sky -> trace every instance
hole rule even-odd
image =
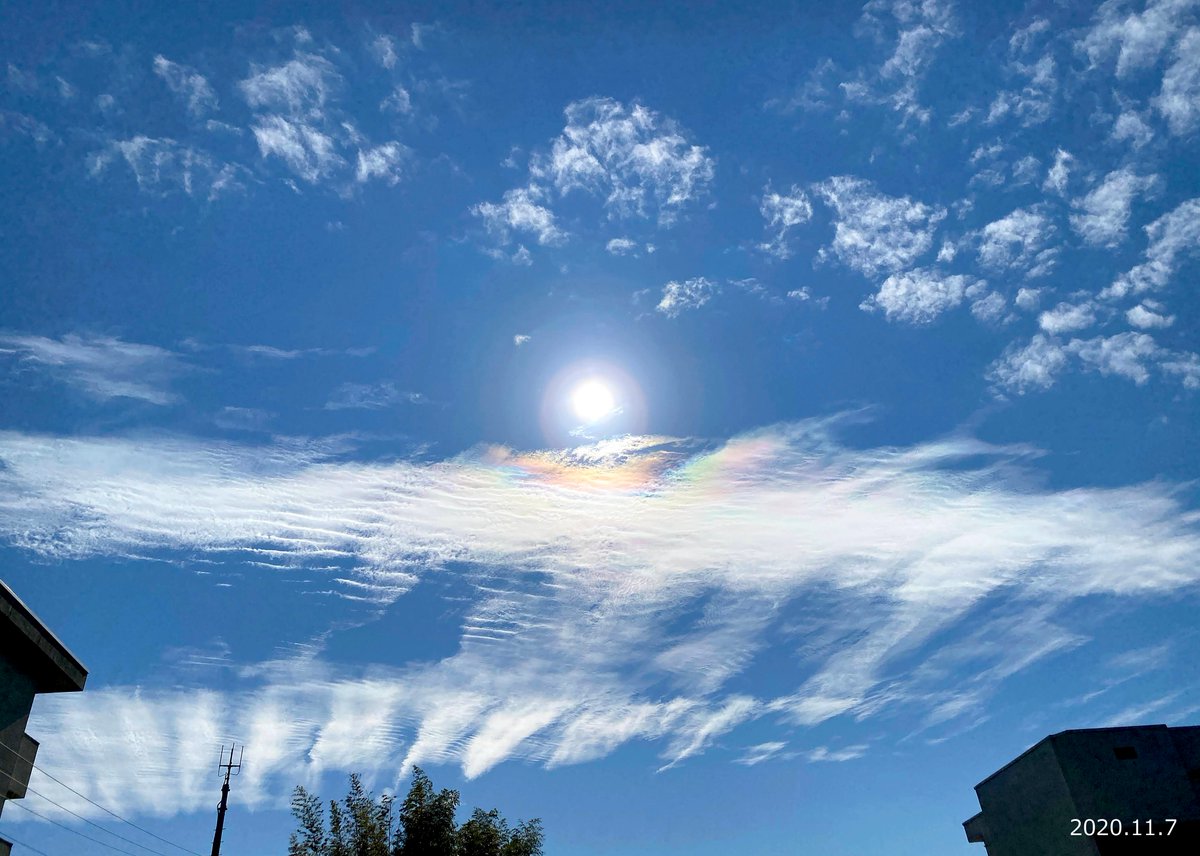
[[[1026,3],[873,0],[867,3],[519,3],[281,4],[9,3],[0,15],[0,564],[4,578],[90,668],[85,692],[38,697],[29,725],[45,771],[149,831],[207,853],[219,794],[218,747],[245,743],[245,766],[233,785],[224,853],[284,853],[294,785],[337,797],[354,770],[377,792],[403,787],[414,764],[474,805],[544,822],[550,856],[713,854],[972,854],[960,824],[978,810],[972,786],[1045,735],[1072,727],[1198,721],[1197,629],[1200,171],[1200,1]],[[30,798],[6,806],[0,832],[48,853],[112,853],[22,809],[142,854],[70,813],[170,853],[37,772]]]

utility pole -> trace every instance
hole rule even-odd
[[[238,755],[237,765],[233,763],[234,750],[237,744],[233,744],[230,749],[227,763],[225,760],[224,745],[221,749],[221,762],[218,769],[224,769],[225,773],[221,799],[218,808],[216,828],[213,841],[211,856],[220,856],[220,851],[225,815],[227,808],[227,800],[230,788],[230,777],[240,773],[244,745]]]

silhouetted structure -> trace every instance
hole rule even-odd
[[[1170,728],[1165,725],[1069,730],[1045,738],[975,786],[982,811],[963,823],[969,843],[984,843],[988,856],[1116,856],[1120,854],[1200,854],[1200,726]]]
[[[0,814],[6,800],[24,798],[38,748],[39,743],[24,732],[35,694],[83,690],[87,675],[86,669],[5,583],[0,580]],[[0,856],[8,856],[12,844],[0,838]]]

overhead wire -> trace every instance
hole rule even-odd
[[[95,807],[100,809],[109,815],[122,822],[127,824],[135,829],[160,841],[194,856],[202,856],[202,854],[167,839],[148,830],[125,818],[108,808],[93,800],[55,777],[39,766],[31,763],[30,765],[55,783],[68,790]],[[0,746],[12,753],[19,758],[26,760],[17,751],[0,740]],[[136,844],[144,849],[144,845]],[[38,794],[44,798],[49,799],[43,795]]]
[[[159,856],[167,856],[167,854],[144,845],[125,837],[106,828],[64,806],[53,799],[25,784],[25,790],[47,801],[59,809],[96,828],[125,842]],[[0,771],[15,782],[21,783],[11,774],[4,771]]]
[[[132,856],[140,856],[136,853],[107,843],[81,832],[78,830],[45,816],[23,804],[21,801],[14,801],[14,805],[42,820],[52,824],[66,831],[109,849]]]

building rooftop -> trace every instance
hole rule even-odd
[[[84,689],[88,670],[66,646],[4,582],[0,579],[0,642],[13,666],[31,676],[37,693],[77,691]]]
[[[1200,726],[1186,726],[1170,727],[1164,724],[1151,724],[1149,725],[1119,726],[1096,728],[1069,729],[1046,736],[1032,745],[1020,754],[979,782],[976,787],[985,783],[998,776],[1019,762],[1040,746],[1048,742],[1052,742],[1064,736],[1077,734],[1143,731],[1149,729],[1161,729],[1173,732],[1195,730],[1200,730]]]

